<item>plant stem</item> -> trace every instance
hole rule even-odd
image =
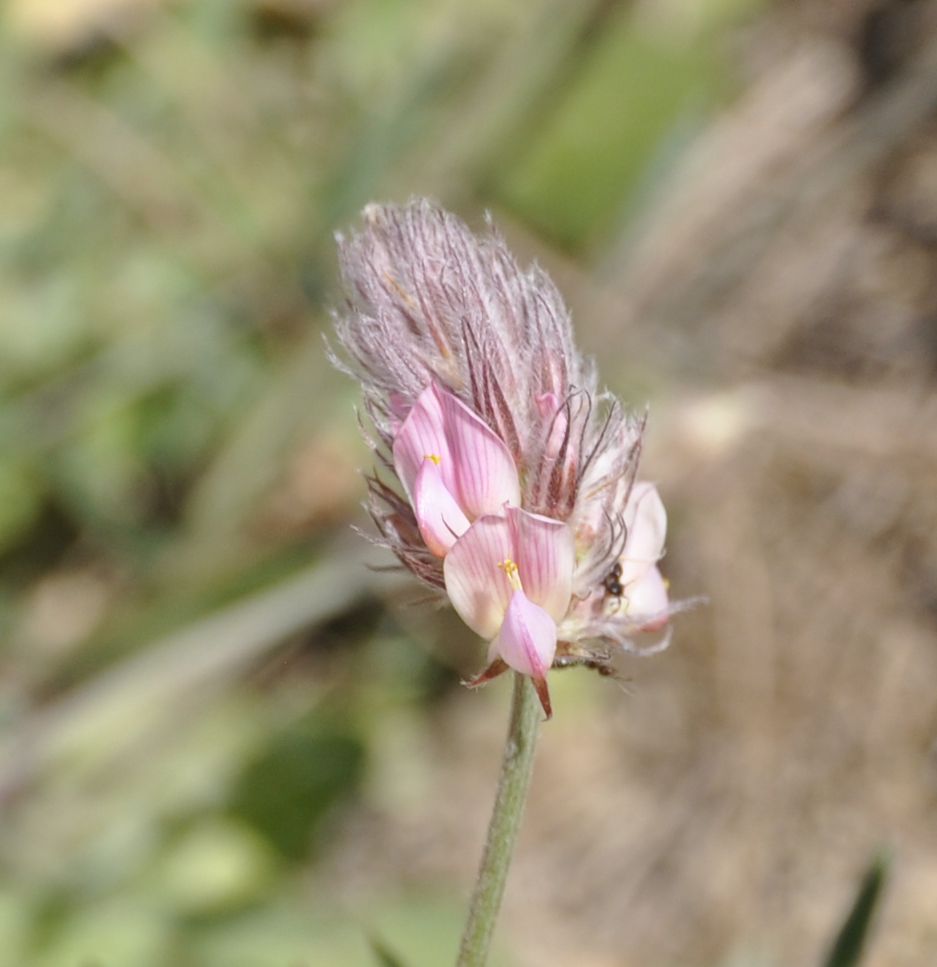
[[[487,959],[531,777],[539,725],[542,716],[541,707],[532,683],[527,677],[515,673],[510,722],[506,739],[498,787],[481,862],[458,955],[457,967],[484,967]]]

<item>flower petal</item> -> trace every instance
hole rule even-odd
[[[500,512],[505,503],[520,504],[519,480],[513,458],[504,442],[470,409],[452,394],[434,384],[436,400],[442,416],[442,422],[451,459],[455,493],[460,504],[470,518]]]
[[[443,425],[443,415],[434,388],[431,384],[422,391],[394,438],[393,453],[395,470],[405,489],[408,498],[412,499],[416,478],[428,455],[439,456],[443,480],[447,483],[447,487],[452,491],[451,469],[452,465]]]
[[[484,516],[476,520],[451,548],[445,557],[444,572],[447,593],[455,609],[466,624],[482,637],[489,640],[494,638],[502,624],[511,596],[510,582],[500,565],[512,558],[513,550],[510,525],[504,517]]]
[[[426,458],[419,470],[413,488],[412,502],[420,532],[429,550],[438,557],[444,557],[457,540],[469,527],[469,522],[444,483],[440,467],[434,459]]]
[[[667,523],[666,511],[655,486],[644,481],[633,485],[625,512],[625,522],[628,529],[628,535],[622,558],[622,574],[620,580],[631,596],[630,584],[641,578],[660,558],[663,554]]]
[[[548,718],[551,713],[549,695],[546,686],[546,675],[552,664],[556,649],[557,633],[556,623],[544,609],[530,601],[523,591],[514,591],[497,638],[493,644],[500,658],[517,671],[533,679]]]
[[[575,555],[572,531],[565,523],[515,508],[507,508],[506,512],[511,528],[515,559],[524,591],[530,600],[541,607],[557,622],[564,617],[570,604]]]
[[[669,600],[667,584],[657,567],[651,567],[643,576],[630,584],[627,589],[627,610],[629,617],[647,616],[649,620],[640,627],[640,631],[654,631],[666,626],[668,619]]]

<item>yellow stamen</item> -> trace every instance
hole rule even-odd
[[[522,587],[517,566],[515,562],[509,558],[497,565],[506,575],[512,587],[516,591],[521,591]]]
[[[432,461],[435,465],[439,466],[441,463],[441,457],[436,454],[425,454],[423,459]]]

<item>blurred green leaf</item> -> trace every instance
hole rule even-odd
[[[236,783],[231,800],[231,811],[258,831],[286,859],[300,863],[306,858],[323,821],[331,809],[355,790],[363,777],[365,758],[364,743],[349,725],[314,714],[273,737],[245,767]]]
[[[27,467],[21,462],[2,460],[0,464],[0,552],[24,533],[33,522],[39,509],[41,494],[37,485],[36,475],[30,473]]]
[[[371,934],[369,941],[376,958],[381,967],[406,967],[403,961],[393,953],[381,939]]]
[[[151,908],[131,897],[119,898],[114,897],[83,907],[77,907],[39,952],[28,961],[34,967],[73,967],[77,965],[132,964],[136,967],[160,967],[168,962],[169,925]]]
[[[875,858],[864,875],[852,906],[835,939],[828,955],[823,962],[824,967],[854,967],[860,962],[873,917],[877,909],[887,878],[889,863],[887,856],[882,855]]]
[[[711,102],[720,71],[710,48],[697,44],[692,36],[680,42],[669,36],[658,36],[632,21],[631,16],[619,16],[588,53],[573,82],[551,106],[551,117],[538,129],[539,137],[499,181],[505,198],[523,217],[561,243],[573,247],[583,245],[611,226],[663,141],[687,112],[694,113]]]
[[[163,859],[159,871],[161,884],[169,907],[186,914],[197,915],[213,914],[239,908],[262,898],[275,873],[276,867],[268,845],[242,823],[213,817],[189,829],[173,844]]]

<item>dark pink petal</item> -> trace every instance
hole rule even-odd
[[[625,513],[625,521],[628,535],[622,558],[622,569],[621,582],[628,590],[629,598],[631,583],[638,580],[659,560],[663,553],[667,526],[666,512],[655,486],[649,483],[634,483]]]
[[[457,540],[469,527],[469,522],[444,483],[440,467],[434,459],[427,457],[420,468],[413,487],[412,502],[419,529],[428,549],[437,557],[444,557]]]
[[[477,415],[452,394],[437,385],[433,387],[442,419],[455,482],[454,491],[462,507],[470,518],[501,512],[505,503],[520,504],[520,491],[518,475],[513,459],[506,445]]]
[[[570,528],[562,522],[514,508],[507,508],[506,512],[511,528],[515,560],[524,592],[530,600],[541,607],[557,622],[565,616],[570,603],[575,556],[573,535]]]
[[[501,565],[514,557],[510,526],[504,517],[484,516],[474,522],[451,548],[444,559],[444,574],[447,593],[456,611],[469,627],[486,640],[494,638],[501,626],[511,595],[511,585]]]

